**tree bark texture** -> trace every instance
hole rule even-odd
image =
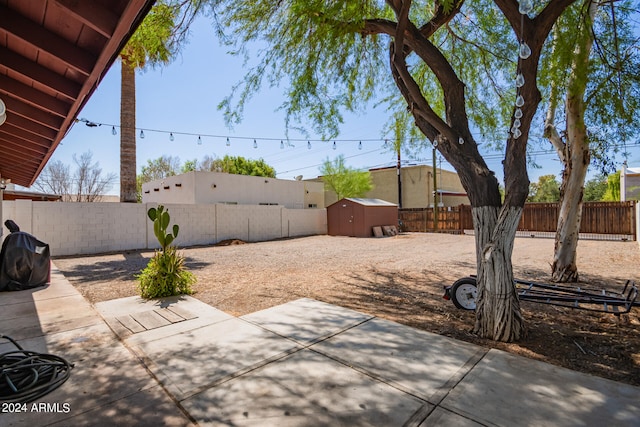
[[[135,68],[123,59],[121,62],[121,101],[120,124],[120,202],[137,203],[136,171],[136,121],[135,76]]]
[[[593,43],[593,37],[591,31],[591,25],[597,9],[597,3],[587,0],[588,6],[588,14],[582,26],[573,57],[572,72],[568,83],[566,103],[566,142],[556,150],[563,148],[561,157],[564,167],[560,192],[561,201],[555,238],[554,255],[552,266],[552,280],[558,282],[575,282],[579,279],[576,257],[582,213],[584,183],[590,159],[590,153],[589,142],[584,117],[586,108],[584,98],[588,77],[589,58]],[[554,146],[559,143],[555,139]]]
[[[391,37],[389,56],[392,76],[420,130],[456,170],[473,207],[477,254],[478,286],[475,332],[486,338],[502,341],[515,341],[523,336],[524,326],[513,278],[511,259],[516,230],[529,189],[529,181],[526,169],[526,150],[530,126],[541,98],[536,82],[539,60],[545,39],[562,11],[575,0],[556,0],[549,2],[535,18],[520,14],[518,2],[513,0],[493,0],[510,23],[518,40],[525,40],[531,49],[531,57],[518,62],[518,67],[526,82],[518,91],[525,99],[520,120],[521,137],[508,137],[504,162],[506,196],[503,204],[500,196],[497,179],[480,154],[470,128],[466,107],[465,86],[440,48],[429,39],[438,29],[443,27],[458,13],[463,2],[457,3],[450,11],[437,6],[429,23],[417,27],[410,19],[411,0],[390,0],[386,3],[393,9],[398,23],[382,19],[368,20],[363,31],[364,35],[385,33]],[[442,89],[445,113],[442,117],[434,110],[409,70],[405,59],[412,52],[429,67]]]
[[[525,330],[524,321],[521,314],[519,300],[515,289],[511,259],[517,226],[522,213],[522,208],[514,207],[506,207],[500,208],[489,206],[472,208],[476,241],[476,252],[481,255],[477,258],[478,284],[478,290],[474,333],[486,338],[506,342],[517,341],[523,337]]]

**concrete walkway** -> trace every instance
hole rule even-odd
[[[640,388],[602,379],[494,350],[489,350],[311,299],[302,299],[238,318],[229,315],[188,296],[148,302],[135,297],[109,301],[90,306],[58,271],[53,272],[52,285],[44,289],[0,294],[0,332],[19,340],[24,349],[57,354],[76,364],[69,381],[39,401],[51,404],[46,412],[36,412],[30,403],[24,412],[0,413],[0,425],[46,426],[50,425],[133,426],[231,425],[236,426],[439,426],[516,425],[565,426],[640,425]],[[12,344],[0,342],[0,352],[13,350]]]

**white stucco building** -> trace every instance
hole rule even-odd
[[[218,203],[244,205],[277,205],[292,209],[324,208],[324,185],[320,182],[289,180],[214,172],[194,171],[143,184],[142,189],[142,203],[213,204]]]

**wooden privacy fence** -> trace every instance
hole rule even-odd
[[[583,206],[580,233],[598,235],[609,235],[615,238],[627,238],[635,240],[636,236],[635,201],[625,202],[585,202]],[[523,214],[518,227],[518,231],[523,232],[555,233],[560,203],[527,203],[524,207]],[[466,230],[473,230],[471,206],[467,205],[461,205],[453,207],[438,208],[438,226],[437,231],[455,233],[462,233]],[[399,220],[403,231],[428,232],[436,231],[434,224],[434,208],[429,208],[399,209]]]

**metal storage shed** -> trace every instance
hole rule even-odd
[[[328,235],[334,235],[358,237],[369,237],[373,236],[372,228],[376,226],[389,226],[398,224],[398,205],[379,199],[351,198],[344,198],[327,207]]]

